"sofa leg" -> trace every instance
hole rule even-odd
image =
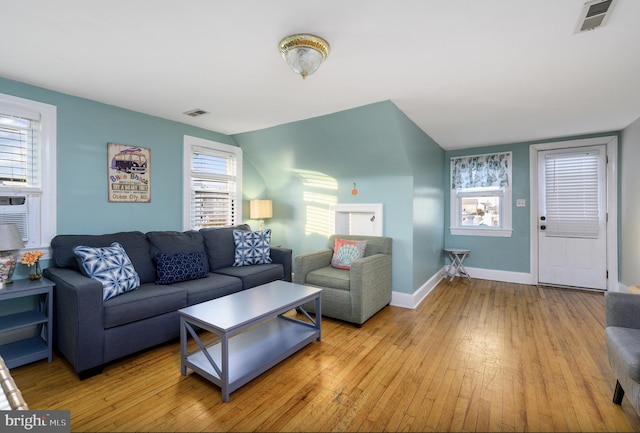
[[[102,373],[103,369],[102,365],[95,367],[79,372],[78,375],[80,380],[84,380],[94,376]]]
[[[624,395],[624,391],[622,387],[619,382],[620,381],[616,381],[616,384],[613,397],[613,403],[618,404],[616,405],[621,405]]]

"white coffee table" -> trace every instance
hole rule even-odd
[[[277,281],[188,307],[180,309],[181,373],[187,375],[187,367],[220,387],[223,401],[229,402],[229,394],[315,340],[321,341],[321,289],[282,281]],[[205,345],[197,333],[200,328],[216,334],[217,338]],[[308,315],[300,306],[311,301],[315,301],[315,319]],[[282,315],[295,308],[302,312],[308,321],[300,320]],[[187,345],[189,335],[196,343],[199,348],[188,354]]]

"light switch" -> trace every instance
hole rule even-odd
[[[526,205],[526,200],[524,199],[517,199],[516,204],[517,207],[525,207]]]

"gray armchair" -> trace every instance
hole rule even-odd
[[[620,405],[625,394],[636,412],[640,415],[640,294],[617,292],[605,292],[605,334],[609,363],[617,378],[613,399],[614,403]]]
[[[321,315],[360,325],[390,303],[392,287],[392,238],[386,237],[351,235],[332,235],[329,239],[327,249],[299,255],[294,258],[293,282],[322,288]],[[330,266],[336,237],[348,240],[368,240],[364,257],[353,261],[350,270],[338,269]],[[314,305],[306,304],[305,311],[314,312]]]

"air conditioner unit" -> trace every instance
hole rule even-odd
[[[0,195],[0,224],[16,224],[21,235],[22,239],[26,243],[29,239],[29,226],[28,222],[29,214],[29,201],[26,196],[16,195]]]

